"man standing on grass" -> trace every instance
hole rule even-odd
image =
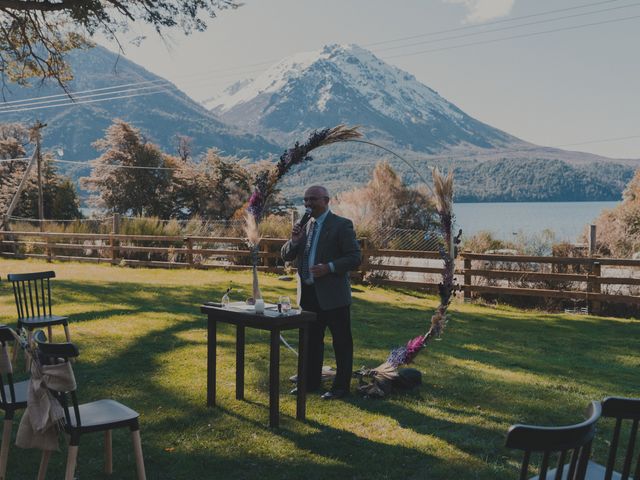
[[[336,377],[330,390],[322,395],[322,399],[329,400],[341,398],[349,393],[353,359],[353,345],[350,314],[351,294],[349,271],[354,270],[361,264],[361,254],[352,221],[334,214],[329,209],[330,198],[327,189],[322,186],[311,186],[306,191],[304,197],[304,206],[311,210],[311,220],[303,227],[297,224],[292,228],[291,238],[282,248],[282,258],[286,261],[296,260],[299,279],[299,304],[303,309],[317,313],[317,321],[310,327],[307,378],[308,391],[315,391],[320,388],[324,351],[324,336],[327,326],[331,332],[336,360]]]

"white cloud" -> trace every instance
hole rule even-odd
[[[468,13],[465,21],[469,23],[479,23],[496,18],[505,16],[509,14],[516,0],[444,0],[447,3],[463,4],[467,9]]]

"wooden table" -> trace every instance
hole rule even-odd
[[[215,406],[216,386],[216,351],[217,341],[216,337],[217,323],[221,322],[236,325],[236,399],[244,400],[244,369],[245,331],[247,327],[270,331],[269,399],[269,426],[275,428],[279,427],[280,332],[286,330],[299,329],[297,398],[296,419],[305,420],[306,398],[306,372],[309,332],[308,325],[316,319],[316,313],[303,311],[291,312],[287,315],[280,314],[276,310],[266,309],[264,314],[258,314],[238,308],[234,308],[233,303],[228,309],[206,305],[201,306],[201,312],[208,315],[207,363],[207,407]]]

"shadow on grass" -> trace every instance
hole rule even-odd
[[[218,391],[221,408],[205,408],[206,364],[206,317],[198,312],[201,301],[221,296],[224,288],[137,284],[64,281],[56,283],[54,293],[59,314],[65,310],[81,312],[70,316],[72,332],[82,351],[75,367],[82,401],[111,396],[139,411],[149,479],[210,478],[413,478],[462,478],[505,479],[515,476],[517,455],[502,448],[508,424],[523,421],[534,423],[570,423],[579,418],[588,400],[614,394],[637,396],[635,339],[640,329],[639,323],[592,317],[578,319],[541,314],[539,319],[523,313],[452,307],[452,317],[441,342],[433,342],[418,357],[415,366],[424,373],[424,384],[417,393],[375,401],[355,397],[329,405],[315,398],[308,399],[308,422],[302,424],[289,417],[295,403],[292,397],[281,397],[283,429],[272,431],[266,426],[268,415],[267,378],[268,336],[247,330],[247,403],[234,400],[234,370],[235,328],[220,324],[218,331],[219,378]],[[425,301],[431,308],[418,308],[357,298],[353,308],[356,366],[382,364],[390,349],[425,331],[435,302]],[[101,478],[101,439],[83,441],[80,460],[81,478]],[[118,477],[134,467],[128,440],[122,434],[115,447]],[[9,463],[13,478],[32,478],[36,455],[28,452],[23,463]],[[281,392],[286,392],[288,373],[295,373],[295,356],[282,354]],[[51,478],[61,477],[63,458],[52,462]],[[114,325],[110,332],[93,331],[106,321]],[[374,431],[380,422],[390,431],[386,436]],[[331,359],[330,335],[327,335],[327,359]],[[273,295],[278,287],[264,289]]]

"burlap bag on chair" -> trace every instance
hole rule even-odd
[[[27,396],[27,407],[21,420],[17,434],[16,445],[22,448],[36,448],[49,451],[58,450],[58,427],[64,424],[64,411],[59,402],[49,389],[61,392],[76,390],[76,383],[72,368],[69,362],[52,365],[40,365],[35,361],[31,361],[31,376]]]

